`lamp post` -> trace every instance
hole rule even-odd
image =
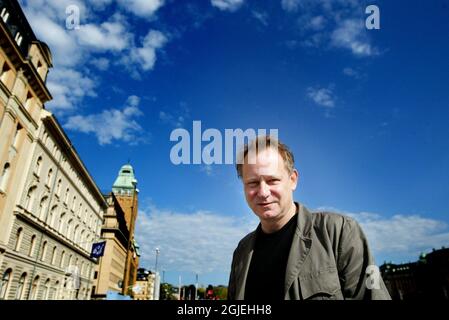
[[[158,257],[160,252],[160,250],[158,247],[154,250],[156,251],[156,255],[155,268],[155,273],[157,274],[158,261]]]

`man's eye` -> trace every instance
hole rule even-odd
[[[269,182],[269,184],[276,184],[281,180],[279,179],[271,179],[267,182]]]
[[[247,185],[250,187],[254,187],[258,185],[258,182],[249,182]]]

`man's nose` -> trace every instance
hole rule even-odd
[[[259,197],[263,198],[267,198],[270,194],[270,192],[268,184],[266,182],[262,181],[259,185],[258,194]]]

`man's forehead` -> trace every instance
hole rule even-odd
[[[252,155],[248,154],[248,156],[242,167],[243,171],[250,172],[256,172],[260,175],[272,175],[279,171],[280,169],[284,167],[284,162],[282,158],[279,153],[275,150],[267,149],[260,152],[256,155]]]

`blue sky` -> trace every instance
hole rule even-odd
[[[177,283],[180,274],[184,283],[193,283],[197,272],[202,284],[227,284],[232,252],[241,237],[256,227],[257,221],[245,203],[241,184],[232,165],[172,165],[169,152],[176,142],[170,142],[170,132],[179,127],[192,132],[193,120],[201,120],[203,129],[278,129],[280,139],[291,146],[301,178],[294,198],[312,209],[325,208],[351,215],[361,223],[370,241],[377,263],[415,261],[420,252],[449,245],[449,128],[449,59],[449,1],[393,1],[287,0],[279,1],[215,0],[208,1],[118,0],[89,1],[85,0],[21,0],[23,8],[37,36],[50,46],[55,61],[47,83],[55,99],[45,106],[56,114],[101,190],[110,190],[120,167],[130,160],[138,178],[140,209],[136,235],[142,248],[142,266],[153,269],[155,264],[155,248],[160,247],[159,270],[165,270],[165,281]],[[373,3],[380,8],[380,30],[366,30],[365,7]],[[80,11],[80,28],[73,30],[66,28],[66,7],[74,3]]]

